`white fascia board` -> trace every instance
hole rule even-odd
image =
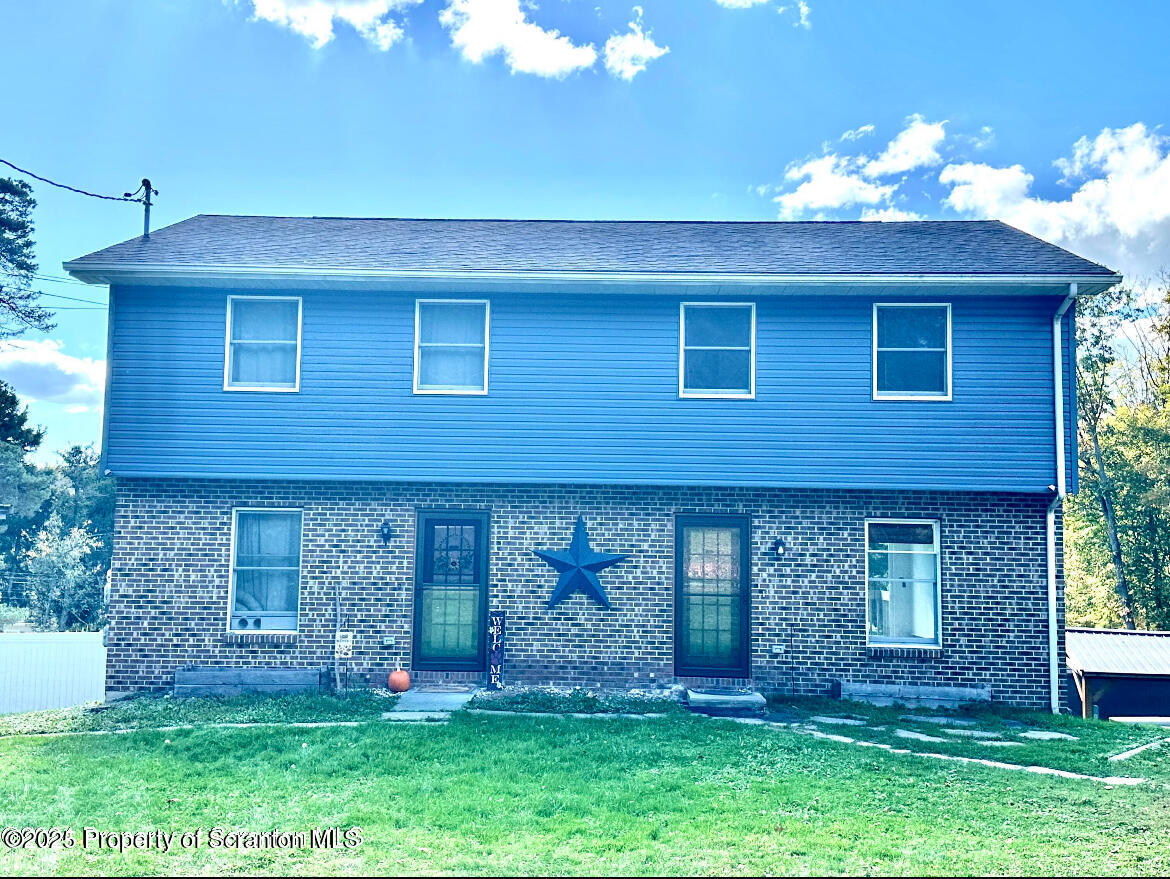
[[[676,286],[680,285],[784,288],[822,285],[835,287],[892,285],[907,286],[1027,286],[1065,288],[1076,281],[1084,288],[1106,288],[1120,282],[1121,275],[1073,276],[1034,274],[993,275],[981,274],[822,274],[544,271],[417,271],[314,267],[229,266],[140,264],[132,265],[66,262],[63,268],[80,281],[99,284],[222,284],[248,282],[259,284],[395,288],[399,284],[432,283],[521,286],[527,284],[564,285]]]

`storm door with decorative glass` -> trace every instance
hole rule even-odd
[[[678,516],[676,521],[675,572],[675,668],[679,676],[749,677],[749,595],[750,591],[749,522],[745,516]]]
[[[415,580],[414,641],[414,667],[426,670],[456,670],[479,671],[484,669],[484,646],[488,575],[488,517],[486,513],[434,513],[419,514]]]

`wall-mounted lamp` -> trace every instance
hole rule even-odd
[[[383,546],[388,546],[394,535],[393,529],[389,520],[387,519],[382,522],[379,529],[379,533]]]
[[[777,558],[783,558],[787,552],[787,548],[784,539],[778,537],[773,541],[772,550]]]

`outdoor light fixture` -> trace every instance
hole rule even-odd
[[[784,558],[787,549],[784,539],[779,537],[774,540],[772,545],[772,549],[777,558]]]
[[[389,520],[387,519],[381,523],[379,530],[379,535],[384,546],[388,546],[394,535],[393,529]]]

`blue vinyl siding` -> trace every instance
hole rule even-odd
[[[115,306],[107,465],[116,475],[236,478],[463,481],[1044,491],[1054,478],[1051,318],[1058,301],[1053,298],[970,297],[953,299],[953,402],[876,402],[871,399],[872,302],[913,299],[888,288],[870,297],[757,297],[757,372],[755,400],[679,399],[678,390],[679,302],[718,298],[689,291],[681,296],[522,294],[492,294],[488,396],[419,396],[412,393],[414,296],[373,292],[304,291],[300,393],[223,392],[226,291],[220,289],[115,287]]]

